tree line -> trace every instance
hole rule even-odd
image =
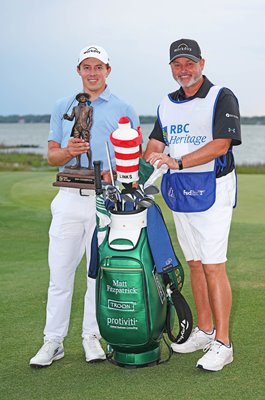
[[[35,115],[29,114],[27,115],[18,115],[0,116],[0,123],[49,123],[50,119],[50,114],[39,115]],[[241,124],[246,125],[265,125],[265,116],[259,116],[247,117],[241,116]],[[156,116],[154,116],[146,115],[148,116],[142,115],[138,118],[140,118],[140,123],[143,124],[152,124],[156,121]]]

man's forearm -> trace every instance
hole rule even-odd
[[[178,155],[182,157],[182,161],[185,169],[187,168],[199,165],[205,164],[227,153],[231,143],[231,139],[215,139],[207,144],[201,148],[190,153],[186,155]]]
[[[199,165],[205,164],[227,153],[231,143],[231,139],[215,139],[199,149],[187,154],[178,154],[178,157],[182,157],[182,162],[183,168],[187,168],[192,167]],[[150,142],[150,147],[147,147],[148,151],[145,153],[144,158],[153,165],[158,159],[159,161],[157,165],[158,169],[163,163],[167,164],[170,169],[179,169],[178,161],[177,163],[174,158],[170,157],[158,150],[152,150],[156,148],[155,143],[151,144]]]
[[[48,161],[49,165],[54,166],[61,166],[65,164],[73,158],[70,154],[68,149],[66,148],[62,148],[58,147],[60,148],[55,148],[49,149],[48,154]]]
[[[90,148],[89,143],[82,139],[78,138],[70,138],[66,147],[61,149],[61,145],[57,142],[53,141],[48,141],[48,163],[53,166],[62,166],[73,158],[82,154],[88,153]]]
[[[146,161],[147,160],[149,156],[152,152],[156,152],[161,153],[164,151],[165,145],[165,144],[155,139],[150,139],[148,143],[145,151],[144,152],[143,157]]]

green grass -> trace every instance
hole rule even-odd
[[[235,211],[231,230],[228,259],[228,270],[233,290],[233,307],[231,321],[231,333],[235,351],[235,361],[218,373],[206,373],[194,367],[200,353],[181,355],[174,354],[169,362],[156,367],[132,370],[116,367],[107,362],[93,365],[85,363],[81,342],[81,332],[86,271],[84,260],[77,271],[69,334],[65,341],[65,358],[55,363],[49,368],[37,370],[29,368],[28,362],[42,343],[42,332],[45,321],[45,309],[49,274],[47,263],[48,229],[50,222],[49,205],[57,190],[52,185],[56,173],[46,172],[22,172],[1,172],[0,212],[0,228],[1,246],[0,250],[1,346],[0,370],[1,374],[0,396],[2,400],[101,399],[153,399],[165,399],[170,398],[187,400],[222,399],[264,399],[264,297],[265,275],[264,263],[265,255],[265,210],[264,206],[265,190],[265,175],[239,175],[238,207]],[[170,214],[158,195],[158,200],[162,207],[177,253],[184,265],[183,258],[175,239],[175,232]],[[183,292],[194,311],[187,270],[185,265],[186,279]],[[163,347],[163,358],[168,354]]]
[[[47,159],[42,156],[42,155],[34,153],[28,153],[6,152],[1,152],[0,167],[0,171],[28,171],[36,169],[49,169]]]
[[[16,147],[22,147],[26,148],[26,145],[18,146],[6,146],[0,143],[0,150],[10,150],[7,152],[1,152],[0,167],[0,171],[18,171],[47,170],[51,170],[56,171],[56,168],[49,167],[47,160],[43,155],[35,153],[22,153],[15,151]],[[257,164],[255,165],[243,165],[237,166],[237,170],[238,174],[265,174],[265,164]]]
[[[241,165],[237,166],[237,173],[240,174],[265,174],[265,165],[263,164],[258,164],[254,165]]]

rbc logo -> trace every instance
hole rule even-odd
[[[188,123],[186,124],[170,125],[169,128],[169,133],[172,134],[189,133],[189,125]]]

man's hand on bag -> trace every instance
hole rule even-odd
[[[160,168],[162,166],[160,165],[166,164],[169,168],[170,169],[178,169],[178,165],[177,161],[173,158],[163,153],[152,152],[147,158],[146,161],[150,162],[150,164],[154,165],[155,162],[158,161],[158,163],[156,166],[156,168]]]

